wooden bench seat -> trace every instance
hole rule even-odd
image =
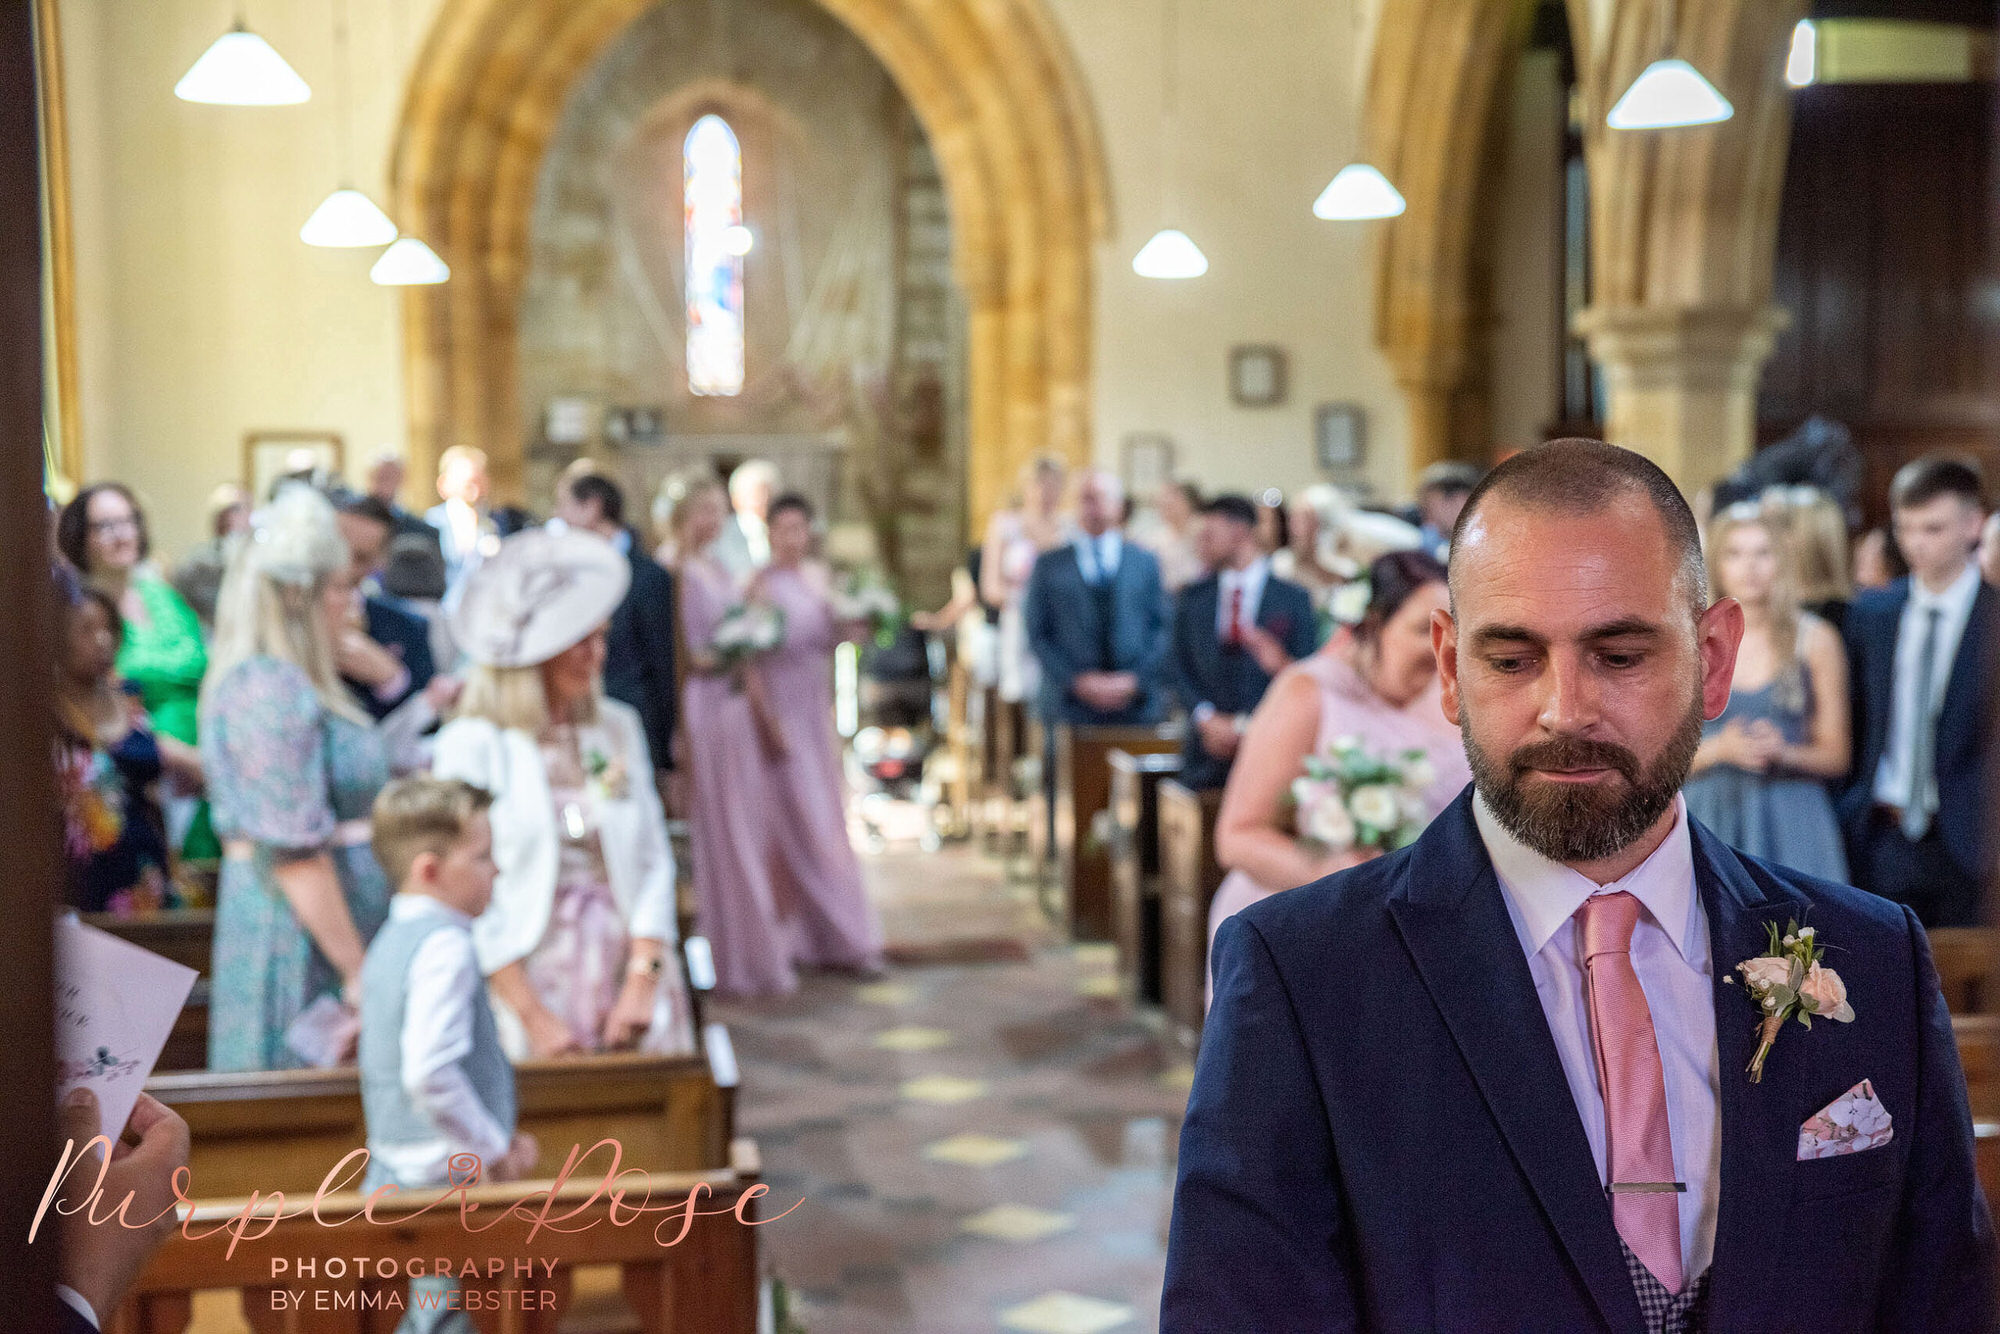
[[[1129,996],[1142,1003],[1156,1005],[1161,1003],[1161,872],[1158,805],[1159,783],[1180,773],[1182,760],[1178,753],[1135,755],[1120,749],[1110,751],[1111,873],[1112,914],[1120,977]]]
[[[1057,728],[1055,740],[1054,815],[1055,854],[1062,913],[1075,940],[1109,941],[1114,939],[1109,841],[1098,838],[1098,817],[1108,809],[1111,792],[1110,751],[1120,750],[1134,756],[1177,753],[1181,744],[1179,726],[1143,727],[1105,727],[1064,725]]]
[[[1210,906],[1224,876],[1214,854],[1214,827],[1223,794],[1219,791],[1195,791],[1170,778],[1160,783],[1159,800],[1162,882],[1162,990],[1164,1007],[1177,1034],[1190,1043],[1198,1041],[1204,1017],[1207,974],[1207,923]]]
[[[1982,1014],[2000,1011],[2000,931],[1982,927],[1940,928],[1929,931],[1928,936],[1941,987],[1948,1006],[1954,1015]]]
[[[737,1220],[775,1220],[793,1201],[759,1199],[761,1170],[753,1143],[736,1141],[725,1164],[704,1171],[635,1175],[620,1180],[627,1202],[619,1214],[608,1192],[590,1200],[603,1186],[603,1172],[574,1178],[554,1193],[549,1216],[563,1223],[529,1236],[547,1180],[476,1187],[466,1193],[486,1231],[468,1231],[456,1207],[418,1213],[432,1197],[414,1193],[378,1202],[373,1218],[324,1227],[307,1209],[278,1221],[267,1235],[229,1248],[230,1234],[218,1229],[246,1207],[246,1200],[197,1198],[188,1223],[156,1252],[108,1329],[124,1334],[185,1334],[197,1292],[239,1290],[243,1316],[257,1334],[390,1334],[401,1315],[387,1306],[408,1290],[402,1272],[409,1263],[488,1266],[501,1257],[502,1273],[461,1279],[473,1325],[484,1334],[554,1334],[574,1295],[578,1267],[616,1265],[623,1297],[645,1334],[754,1334],[758,1307],[758,1229]],[[692,1194],[704,1214],[677,1245],[665,1246],[655,1230],[669,1217],[663,1210],[632,1222],[631,1203],[683,1208]],[[318,1212],[330,1220],[358,1214],[367,1196],[350,1191],[325,1197]],[[289,1276],[310,1265],[310,1278],[274,1276],[274,1260],[282,1258]],[[533,1261],[532,1275],[515,1273],[515,1260]],[[678,1213],[663,1228],[668,1239],[681,1227]],[[371,1272],[357,1276],[356,1257],[366,1257]],[[244,1229],[254,1239],[261,1220]],[[387,1265],[398,1277],[379,1277]]]
[[[627,1164],[654,1171],[704,1170],[725,1164],[733,1127],[735,1073],[723,1029],[709,1027],[710,1051],[674,1058],[619,1053],[527,1062],[515,1069],[520,1128],[538,1137],[545,1171],[559,1165],[572,1144],[591,1145],[608,1136],[620,1139]],[[204,1071],[155,1075],[146,1089],[188,1121],[192,1136],[192,1191],[202,1199],[277,1190],[310,1194],[345,1153],[364,1146],[365,1134],[358,1070],[348,1069],[216,1073]]]

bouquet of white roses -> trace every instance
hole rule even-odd
[[[733,668],[760,654],[776,649],[784,640],[785,618],[781,609],[761,601],[747,601],[731,607],[720,622],[713,636],[711,647],[725,667]]]
[[[868,571],[850,573],[831,598],[835,618],[843,621],[867,623],[877,647],[890,647],[906,620],[905,610],[896,592],[879,573]]]
[[[1336,853],[1358,848],[1397,849],[1415,841],[1429,817],[1423,793],[1436,776],[1423,750],[1410,749],[1393,756],[1374,755],[1354,736],[1338,737],[1326,753],[1307,756],[1304,775],[1293,782],[1291,791],[1296,807],[1296,830],[1302,839]]]

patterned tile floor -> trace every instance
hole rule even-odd
[[[758,1141],[777,1209],[803,1197],[803,1208],[763,1231],[768,1267],[789,1289],[793,1323],[812,1334],[1092,1334],[1155,1330],[1175,1150],[1189,1074],[1182,1054],[1114,995],[1108,948],[1058,944],[1022,889],[1007,885],[994,863],[962,848],[927,855],[887,853],[869,859],[869,881],[882,906],[894,957],[941,958],[952,962],[896,964],[882,983],[814,976],[792,999],[715,1007],[733,1035],[742,1072],[739,1127]],[[983,951],[966,942],[985,942],[991,962],[959,961]]]

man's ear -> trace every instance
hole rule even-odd
[[[1447,720],[1455,726],[1460,725],[1460,702],[1458,668],[1456,656],[1457,628],[1451,612],[1445,609],[1433,610],[1431,622],[1432,641],[1440,675],[1442,711]]]
[[[1713,721],[1726,709],[1731,693],[1735,662],[1744,632],[1744,615],[1740,604],[1733,598],[1719,598],[1697,622],[1698,646],[1701,660],[1704,719]]]

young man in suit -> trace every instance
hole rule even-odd
[[[1174,607],[1173,672],[1188,718],[1181,782],[1198,790],[1223,787],[1241,734],[1276,672],[1317,648],[1317,618],[1307,590],[1273,575],[1257,538],[1255,505],[1241,495],[1222,495],[1202,505],[1196,536],[1197,551],[1212,572],[1182,589]]]
[[[1124,500],[1122,485],[1112,473],[1095,469],[1082,475],[1078,490],[1077,534],[1074,541],[1041,554],[1031,572],[1023,613],[1031,647],[1041,667],[1041,713],[1046,724],[1150,724],[1158,721],[1162,710],[1160,685],[1168,649],[1168,611],[1156,556],[1125,540],[1119,526]]]
[[[1853,874],[1862,887],[1914,908],[1927,927],[1977,924],[1981,879],[1991,859],[1985,855],[1987,776],[1982,692],[1987,681],[1997,594],[1983,582],[1976,560],[1983,516],[1981,478],[1971,465],[1951,458],[1926,458],[1907,464],[1894,477],[1890,495],[1896,541],[1912,571],[1886,588],[1860,593],[1845,620],[1857,764],[1839,804]]]
[[[677,709],[674,594],[671,574],[653,560],[626,525],[624,491],[614,480],[586,466],[567,471],[558,487],[556,517],[570,528],[595,535],[619,548],[629,561],[632,579],[627,594],[610,619],[603,676],[605,693],[633,707],[640,715],[657,777],[672,770],[672,748]]]
[[[1224,923],[1214,941],[1214,993],[1182,1136],[1163,1305],[1162,1331],[1587,1331],[1620,1334],[1792,1330],[1823,1334],[1994,1329],[1996,1249],[1975,1166],[1964,1079],[1923,929],[1907,907],[1738,855],[1688,816],[1679,795],[1705,720],[1726,707],[1744,614],[1731,599],[1709,606],[1697,525],[1671,480],[1644,457],[1595,441],[1560,441],[1515,455],[1476,488],[1453,534],[1450,609],[1433,617],[1445,712],[1462,729],[1475,782],[1412,846],[1251,906]],[[1850,1022],[1831,1022],[1833,983],[1816,977],[1822,1022],[1784,1025],[1752,1083],[1761,1012],[1738,968],[1794,923],[1810,925],[1844,983]],[[1865,1101],[1871,1135],[1838,1144],[1804,1136],[1821,1111]]]
[[[455,606],[463,582],[485,557],[497,550],[501,534],[485,508],[489,490],[488,463],[483,451],[467,446],[451,446],[440,455],[436,487],[441,500],[424,515],[426,523],[437,532],[447,571],[446,606]]]

